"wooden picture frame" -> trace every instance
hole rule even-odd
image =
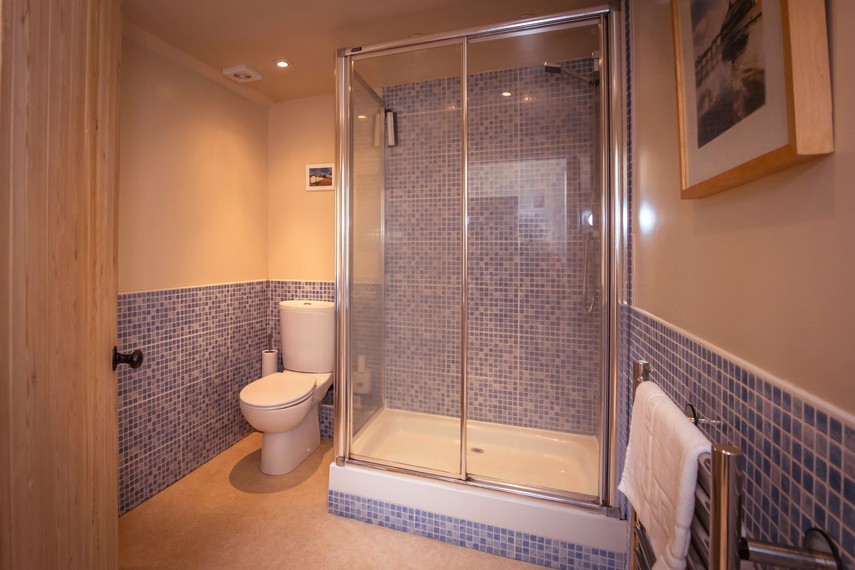
[[[825,5],[823,0],[672,0],[680,143],[681,197],[685,199],[701,198],[735,187],[811,158],[831,153],[833,149],[832,104]]]
[[[335,170],[333,164],[330,163],[326,164],[310,164],[306,165],[306,191],[326,191],[334,189],[334,174]]]

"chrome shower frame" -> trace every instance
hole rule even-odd
[[[338,50],[336,60],[336,120],[337,136],[336,165],[340,175],[336,182],[336,273],[335,278],[337,359],[335,381],[334,451],[336,466],[351,464],[413,475],[596,509],[615,515],[617,481],[618,345],[617,314],[623,292],[626,204],[624,187],[625,175],[625,124],[623,14],[616,3],[543,17],[404,40]],[[600,206],[602,263],[599,280],[602,323],[600,363],[602,378],[600,425],[599,496],[582,495],[522,484],[512,484],[468,475],[466,471],[466,395],[467,391],[466,350],[466,238],[464,221],[463,264],[461,406],[461,441],[460,472],[458,476],[407,467],[379,460],[366,461],[351,456],[352,410],[350,399],[350,353],[349,332],[352,230],[352,165],[350,100],[352,62],[368,54],[401,52],[457,43],[462,46],[463,144],[467,142],[466,49],[470,42],[516,33],[535,32],[541,28],[578,24],[599,23],[602,37],[600,78],[601,148],[601,179],[604,189]],[[463,199],[464,215],[468,196],[467,159],[465,145],[463,151]]]

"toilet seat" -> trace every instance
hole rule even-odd
[[[259,409],[271,410],[284,409],[297,405],[312,397],[316,384],[316,377],[312,374],[305,374],[288,371],[272,374],[250,383],[240,391],[240,401],[246,406]]]

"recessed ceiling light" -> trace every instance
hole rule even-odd
[[[501,96],[506,97],[511,97],[512,95],[512,93],[508,91],[505,91],[501,93]]]
[[[279,59],[274,62],[277,67],[282,68],[287,68],[291,66],[291,63],[287,60],[283,59]]]
[[[360,119],[364,119],[368,117],[365,115],[358,115],[357,118]]]

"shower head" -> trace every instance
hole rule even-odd
[[[544,71],[548,73],[556,74],[560,74],[562,70],[562,66],[560,63],[544,62]]]
[[[546,73],[557,74],[564,73],[576,79],[583,81],[592,87],[596,87],[600,85],[599,73],[597,70],[589,76],[586,76],[574,71],[565,68],[562,63],[550,62],[544,62],[544,70]]]

